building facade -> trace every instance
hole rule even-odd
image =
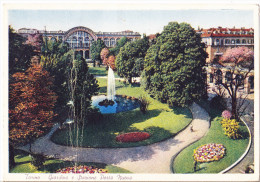
[[[227,28],[217,27],[219,28],[201,29],[197,30],[197,33],[201,35],[202,41],[206,46],[206,51],[208,54],[208,58],[206,59],[207,67],[206,66],[207,74],[207,83],[212,86],[212,85],[217,84],[221,82],[228,82],[230,79],[230,69],[219,64],[218,63],[219,59],[225,52],[228,48],[232,48],[242,46],[248,47],[249,49],[254,50],[254,30],[251,28],[248,29],[244,28]],[[238,75],[233,75],[237,81],[242,80],[244,81],[241,88],[244,92],[249,93],[253,92],[254,86],[254,70],[252,70],[245,79],[241,79],[241,75],[237,74]],[[248,70],[244,70],[245,72]]]
[[[72,49],[76,52],[78,52],[86,59],[90,59],[90,49],[92,42],[98,40],[96,39],[100,39],[103,40],[105,44],[108,48],[113,47],[117,44],[116,43],[120,38],[125,37],[129,38],[132,41],[136,40],[141,38],[141,35],[137,32],[135,32],[128,30],[120,32],[95,32],[90,29],[86,27],[80,26],[69,29],[68,31],[61,31],[63,30],[55,31],[50,31],[40,30],[34,29],[22,28],[17,31],[17,33],[26,37],[30,34],[34,34],[39,33],[48,38],[48,40],[56,41],[61,40],[68,43],[71,49]]]

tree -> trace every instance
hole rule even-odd
[[[239,113],[244,103],[244,99],[242,97],[242,95],[238,96],[238,88],[244,84],[244,80],[246,79],[248,75],[254,68],[254,54],[252,50],[246,47],[234,47],[236,48],[231,48],[227,49],[225,53],[223,55],[220,60],[220,64],[224,65],[228,70],[229,74],[229,78],[226,82],[218,81],[216,82],[218,83],[224,87],[228,94],[231,99],[232,111],[231,111],[234,118],[237,119],[239,118]],[[238,101],[238,97],[241,101],[239,105]]]
[[[110,53],[108,48],[104,48],[101,50],[100,57],[101,59],[103,64],[106,65],[107,65],[108,58],[109,54]]]
[[[31,57],[35,55],[33,46],[28,44],[25,44],[26,40],[27,39],[21,36],[22,35],[17,34],[11,26],[9,26],[9,74],[11,75],[15,73],[16,72],[24,72],[29,68],[31,63],[30,61]]]
[[[73,118],[75,123],[80,124],[85,124],[83,123],[87,121],[87,116],[90,111],[91,113],[91,98],[93,95],[97,95],[99,89],[97,81],[94,77],[93,75],[88,72],[88,66],[86,62],[82,59],[81,55],[77,55],[76,59],[73,62],[71,66],[69,80],[69,84],[70,98],[73,103]]]
[[[43,70],[41,66],[34,66],[29,68],[25,73],[21,72],[13,73],[14,82],[10,84],[11,89],[9,93],[9,135],[10,153],[12,154],[14,146],[22,144],[31,143],[34,139],[39,137],[44,134],[45,131],[53,125],[53,120],[52,120],[55,115],[53,111],[54,105],[57,98],[56,94],[49,88],[52,86],[52,79],[47,71]],[[13,158],[14,156],[10,154],[10,161],[14,161]]]
[[[28,35],[28,37],[25,43],[34,47],[34,52],[35,50],[36,54],[41,52],[41,48],[43,43],[43,39],[42,34],[36,33],[37,34],[32,34]]]
[[[101,59],[100,54],[102,49],[106,47],[104,42],[100,39],[97,39],[99,40],[93,42],[90,48],[91,56],[91,60],[92,58],[94,65],[93,63],[94,68],[96,66],[96,62],[99,62],[99,64],[101,63]]]
[[[144,80],[146,80],[144,87],[153,95],[162,102],[166,102],[170,105],[186,106],[190,104],[195,100],[200,98],[206,95],[206,80],[203,68],[207,54],[204,50],[205,46],[201,41],[201,38],[189,24],[185,23],[170,22],[166,27],[165,25],[163,32],[156,39],[155,44],[152,45],[147,52],[144,63]]]
[[[115,59],[116,59],[114,55],[110,55],[108,58],[107,64],[110,68],[111,66],[111,69],[116,70],[115,63]]]
[[[127,42],[131,42],[130,41],[127,37],[123,37],[116,42],[116,46],[112,48],[110,48],[110,51],[109,49],[111,55],[117,56],[119,52],[121,47],[123,47]]]
[[[137,40],[133,42],[129,42],[127,43],[121,48],[119,53],[116,58],[116,65],[117,71],[119,76],[123,77],[129,81],[129,83],[131,83],[132,77],[139,76],[141,76],[136,71],[136,66],[137,60],[144,58],[149,47],[149,42],[147,37],[145,35],[143,39]]]

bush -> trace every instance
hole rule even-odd
[[[226,102],[223,97],[222,97],[219,95],[218,95],[213,98],[212,99],[210,102],[210,107],[214,109],[223,110],[226,108]]]
[[[94,108],[89,108],[88,111],[87,120],[89,121],[87,122],[94,123],[101,120],[103,117],[103,116],[99,110],[100,109]]]
[[[45,162],[46,159],[45,156],[44,156],[41,154],[31,154],[32,159],[31,164],[33,165],[37,168],[38,168],[42,167],[44,162]]]
[[[239,122],[238,122],[234,119],[223,119],[221,122],[223,128],[225,132],[224,134],[228,136],[228,137],[233,139],[237,139],[242,136],[239,133],[239,126],[240,128]]]
[[[142,96],[138,98],[140,99],[138,101],[140,106],[140,110],[144,115],[148,109],[148,107],[150,104],[150,103],[147,99],[146,97]]]
[[[136,142],[148,139],[150,136],[150,134],[146,132],[130,132],[132,133],[127,133],[119,135],[116,137],[116,141],[119,142]]]

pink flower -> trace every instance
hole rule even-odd
[[[230,119],[232,115],[230,111],[226,110],[225,109],[222,113],[222,117],[225,119]]]

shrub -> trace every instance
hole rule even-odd
[[[116,141],[119,142],[136,142],[148,139],[150,136],[150,134],[146,132],[129,132],[131,133],[127,133],[119,135],[116,137]]]
[[[230,119],[232,116],[231,112],[227,110],[224,110],[222,113],[222,117],[225,119]]]
[[[138,99],[140,107],[140,110],[144,115],[148,109],[148,107],[150,104],[150,103],[147,99],[146,97],[143,96],[139,97],[139,101]]]
[[[101,113],[99,109],[95,108],[89,108],[88,110],[88,114],[87,116],[88,122],[93,123],[101,120],[103,116]]]
[[[240,128],[239,122],[238,122],[234,119],[223,119],[221,122],[223,128],[225,132],[224,134],[228,136],[228,137],[233,139],[237,139],[242,136],[239,133],[239,126]]]
[[[31,164],[33,165],[37,168],[38,168],[42,167],[44,162],[45,162],[46,159],[45,156],[44,156],[41,154],[31,154],[32,159]]]
[[[224,110],[226,107],[226,102],[224,98],[219,95],[218,95],[214,97],[213,97],[211,101],[210,102],[210,107],[215,109]]]

